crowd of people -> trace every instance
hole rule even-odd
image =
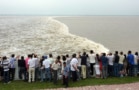
[[[110,53],[106,54],[106,53],[97,54],[92,50],[91,49],[89,53],[85,52],[82,53],[80,52],[76,54],[71,55],[73,56],[65,55],[57,56],[55,59],[52,54],[47,55],[43,55],[40,59],[37,55],[38,54],[29,54],[25,59],[24,56],[15,56],[13,53],[10,58],[5,57],[7,56],[0,57],[0,71],[1,81],[5,82],[3,83],[5,84],[9,83],[15,79],[15,72],[17,68],[18,67],[18,75],[19,79],[22,80],[29,82],[29,83],[34,82],[40,80],[40,82],[44,82],[46,81],[51,82],[52,80],[54,84],[57,84],[57,80],[61,79],[66,88],[67,86],[68,88],[68,80],[71,79],[75,82],[78,80],[89,78],[93,77],[100,78],[104,79],[108,77],[116,77],[133,76],[137,76],[139,71],[139,59],[138,52],[136,52],[133,55],[131,51],[128,51],[127,55],[122,52],[115,51],[115,53],[114,54]],[[14,64],[17,63],[17,66]]]

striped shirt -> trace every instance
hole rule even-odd
[[[3,60],[5,61],[1,61],[3,62],[1,63],[3,67],[4,71],[9,71],[9,61],[7,60]]]

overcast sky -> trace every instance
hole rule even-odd
[[[0,0],[0,14],[3,15],[7,14],[10,15],[12,14],[17,15],[139,15],[139,0]]]

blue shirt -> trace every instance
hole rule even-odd
[[[108,64],[108,58],[104,56],[101,57],[102,65],[103,66],[107,66]]]
[[[10,61],[10,68],[15,68],[15,63],[16,59],[15,58],[11,58]]]
[[[65,67],[64,68],[63,75],[66,76],[68,76],[69,71],[69,67],[67,66]]]
[[[130,54],[128,54],[127,59],[129,63],[129,64],[134,65],[134,55]]]

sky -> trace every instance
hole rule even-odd
[[[139,15],[139,0],[0,0],[0,15]]]

